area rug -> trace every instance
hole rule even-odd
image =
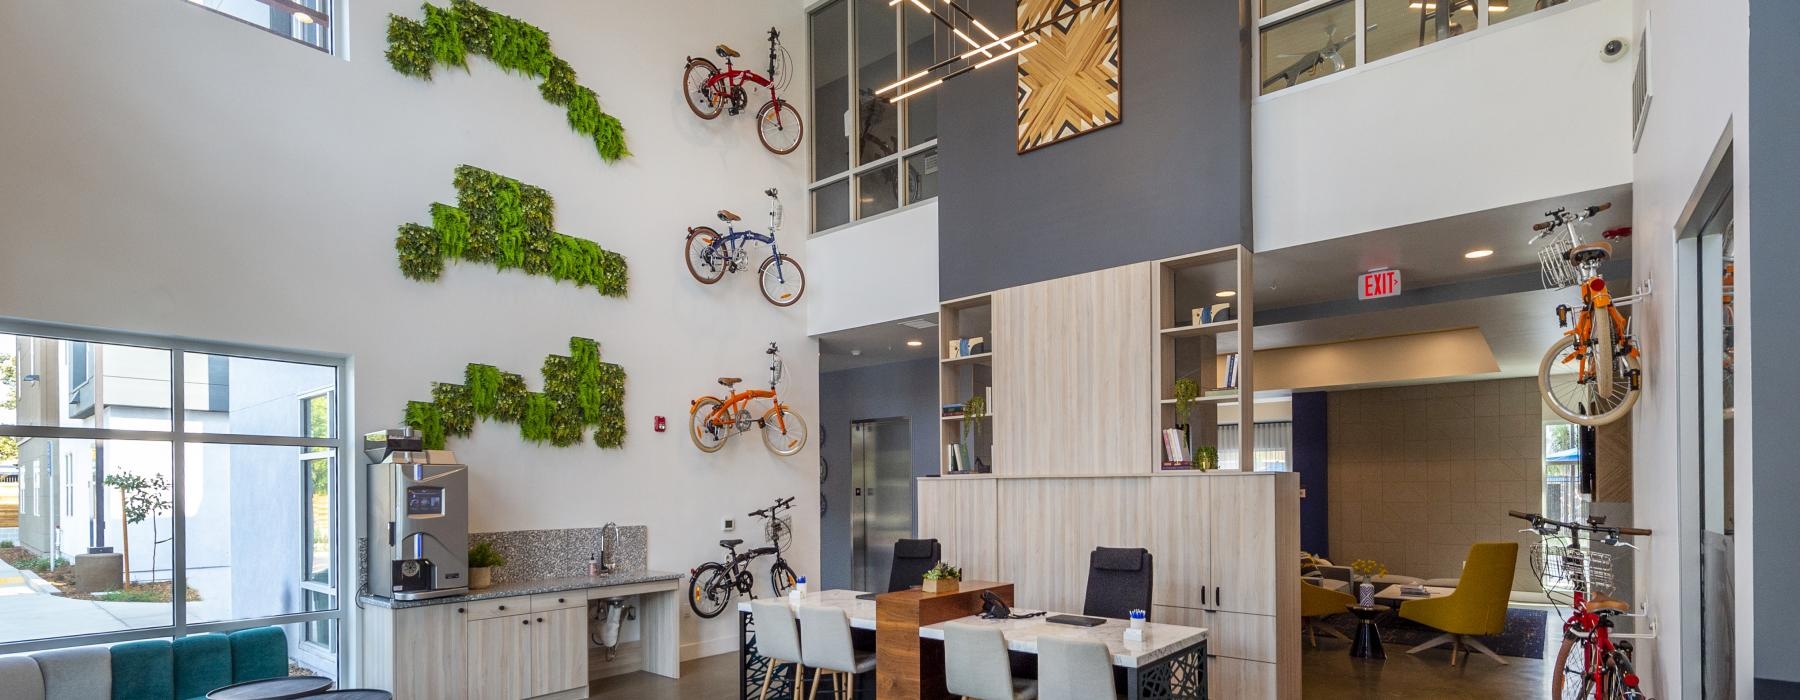
[[[1547,610],[1508,608],[1505,630],[1499,635],[1476,638],[1499,655],[1526,658],[1545,658]],[[1406,649],[1430,640],[1442,634],[1439,630],[1399,617],[1395,612],[1384,613],[1377,621],[1383,642],[1389,653],[1404,653]],[[1353,638],[1357,620],[1348,614],[1328,616],[1323,623]]]

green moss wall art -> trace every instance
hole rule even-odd
[[[630,154],[625,144],[624,129],[619,120],[601,109],[596,92],[576,82],[576,74],[568,62],[552,54],[549,35],[540,28],[465,0],[453,0],[447,8],[424,4],[424,21],[389,15],[387,61],[398,72],[430,81],[435,66],[466,68],[469,54],[484,55],[504,70],[544,80],[538,89],[546,101],[566,109],[569,127],[592,140],[599,154],[608,164]]]
[[[520,436],[529,443],[568,447],[582,442],[586,428],[593,427],[593,443],[602,448],[621,448],[626,432],[623,410],[625,372],[620,366],[601,362],[599,344],[592,339],[570,338],[570,356],[549,355],[543,364],[544,392],[530,392],[522,375],[504,372],[491,365],[467,364],[464,384],[434,383],[431,401],[409,401],[404,414],[404,423],[419,432],[427,449],[444,449],[447,437],[469,437],[478,419],[519,425]]]
[[[436,202],[431,205],[432,226],[410,223],[399,226],[396,245],[401,272],[410,279],[429,282],[439,279],[447,259],[494,265],[502,270],[515,269],[595,289],[604,296],[625,297],[629,273],[624,257],[588,240],[553,232],[554,201],[546,191],[467,164],[456,168],[454,182],[458,194],[456,207]]]

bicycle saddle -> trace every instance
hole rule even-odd
[[[1590,611],[1611,611],[1621,613],[1629,613],[1632,607],[1626,602],[1596,593],[1587,602],[1587,606]]]
[[[742,378],[732,377],[721,377],[717,379],[721,385],[729,388],[742,381]]]
[[[718,218],[722,221],[733,222],[742,220],[739,216],[729,210],[722,210],[717,211]]]
[[[739,53],[728,46],[723,44],[716,45],[716,53],[721,57],[732,57],[730,58],[740,57]]]
[[[719,541],[719,546],[726,548],[732,548],[743,543],[743,539],[724,539]]]
[[[1612,255],[1613,249],[1609,242],[1603,242],[1587,243],[1576,246],[1569,251],[1569,258],[1574,261],[1581,262],[1591,258],[1607,259]]]

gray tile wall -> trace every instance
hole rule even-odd
[[[1471,543],[1489,541],[1515,541],[1521,544],[1513,590],[1540,590],[1529,566],[1529,546],[1536,538],[1517,532],[1523,523],[1507,516],[1507,510],[1541,511],[1542,485],[1543,408],[1533,378],[1512,379],[1331,392],[1328,401],[1330,551],[1335,564],[1370,558],[1384,564],[1392,574],[1422,578],[1456,578]]]
[[[588,560],[600,550],[601,528],[575,528],[571,529],[509,531],[470,534],[471,547],[480,542],[490,542],[508,563],[493,570],[493,581],[497,583],[587,575]],[[647,526],[619,526],[613,556],[615,571],[639,571],[647,568]]]

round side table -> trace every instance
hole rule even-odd
[[[205,696],[209,700],[287,700],[315,696],[331,688],[334,682],[329,678],[314,676],[290,676],[249,681],[228,686],[211,691]]]
[[[1385,660],[1385,654],[1379,634],[1379,628],[1375,621],[1378,616],[1390,610],[1390,606],[1380,605],[1365,606],[1357,605],[1349,605],[1345,607],[1358,618],[1358,623],[1349,653],[1351,657],[1379,660]]]

